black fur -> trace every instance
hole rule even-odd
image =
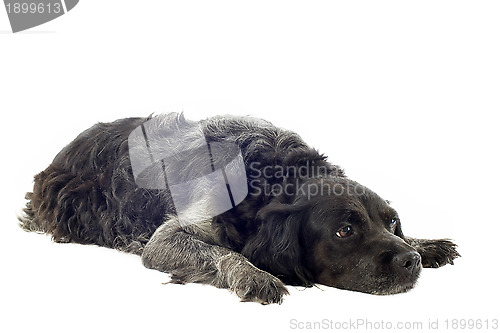
[[[420,271],[420,255],[424,266],[435,267],[450,263],[458,256],[453,243],[443,240],[417,240],[403,237],[400,222],[389,229],[387,220],[398,218],[395,211],[373,192],[348,179],[340,168],[329,163],[325,157],[310,147],[295,133],[280,129],[265,121],[250,118],[228,116],[211,118],[199,123],[206,143],[231,142],[240,148],[246,169],[249,193],[245,200],[232,209],[204,222],[182,227],[176,219],[176,210],[168,189],[144,189],[137,185],[130,165],[128,136],[136,128],[149,121],[154,121],[158,127],[189,130],[193,124],[177,113],[155,117],[122,119],[111,123],[99,123],[81,134],[58,154],[48,168],[36,175],[33,192],[27,194],[28,203],[20,220],[24,229],[52,234],[53,241],[100,245],[142,255],[144,264],[148,267],[171,273],[173,283],[199,282],[233,290],[243,300],[271,303],[280,302],[287,291],[281,281],[290,284],[308,286],[318,283],[371,293],[391,293],[405,291],[412,287]],[[411,265],[412,272],[397,267],[398,253],[420,253],[418,259],[402,262],[407,266]],[[341,240],[335,236],[338,229],[348,224],[357,230],[353,236]],[[195,155],[179,178],[189,178],[190,167],[202,162]],[[361,226],[367,223],[373,226],[368,234]],[[174,159],[166,162],[166,169],[178,162]],[[347,258],[345,250],[352,254],[351,260]],[[322,193],[311,193],[312,187]],[[349,194],[349,189],[361,191]],[[338,188],[346,191],[339,195]],[[221,156],[222,161],[230,156]]]

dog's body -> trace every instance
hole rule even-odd
[[[346,178],[342,170],[326,161],[325,157],[304,143],[297,134],[277,128],[265,121],[243,117],[218,117],[205,120],[195,126],[181,115],[171,114],[147,118],[129,118],[105,124],[98,124],[81,134],[58,154],[50,166],[36,176],[33,193],[27,193],[28,204],[20,223],[26,230],[50,233],[55,241],[100,245],[142,255],[144,266],[172,274],[172,283],[199,282],[233,290],[242,300],[266,303],[279,303],[287,292],[284,283],[307,286],[320,283],[341,288],[377,294],[404,292],[414,286],[422,267],[438,267],[451,262],[458,256],[454,244],[446,240],[417,240],[403,236],[399,219],[393,208],[370,190]],[[207,215],[187,223],[180,223],[172,193],[168,187],[155,189],[139,186],[131,165],[131,132],[150,121],[161,130],[181,130],[189,145],[200,145],[200,135],[209,144],[229,142],[238,146],[245,167],[248,195],[233,208],[214,216]],[[181,161],[177,158],[162,160],[163,172],[175,170],[181,182],[193,179],[191,170],[202,162],[197,155]],[[194,204],[183,217],[185,221],[199,212]],[[216,163],[226,163],[236,155],[228,153]],[[171,168],[182,161],[184,168]]]

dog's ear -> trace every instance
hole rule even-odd
[[[312,279],[312,274],[304,267],[303,260],[303,240],[301,236],[307,209],[304,209],[303,204],[286,204],[276,201],[270,203],[260,210],[257,217],[260,224],[257,234],[245,245],[242,252],[248,259],[258,267],[271,273],[279,278],[286,283],[297,285],[310,286],[313,284]]]

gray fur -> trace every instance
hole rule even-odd
[[[279,279],[268,273],[259,269],[252,264],[242,255],[223,247],[213,244],[214,240],[208,228],[204,230],[204,225],[191,225],[187,227],[181,227],[176,217],[171,217],[161,226],[157,230],[146,245],[142,254],[142,261],[146,267],[164,272],[171,273],[171,283],[200,283],[209,284],[219,288],[229,289],[244,301],[255,301],[263,304],[276,303],[281,303],[284,295],[288,294],[286,287]]]

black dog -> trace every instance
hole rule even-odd
[[[450,263],[459,256],[455,244],[447,240],[421,240],[404,237],[396,211],[375,193],[346,177],[341,169],[327,162],[325,157],[304,143],[297,134],[277,128],[268,122],[252,118],[227,116],[211,118],[199,123],[187,121],[182,115],[170,114],[146,118],[128,118],[109,123],[100,123],[85,131],[59,153],[47,169],[36,175],[33,192],[27,194],[28,203],[20,224],[26,230],[50,233],[56,242],[72,242],[105,246],[141,255],[146,267],[170,273],[173,283],[203,283],[233,290],[242,300],[266,303],[280,303],[287,290],[284,284],[311,286],[315,283],[374,294],[389,294],[405,292],[414,286],[422,267],[438,267]]]

